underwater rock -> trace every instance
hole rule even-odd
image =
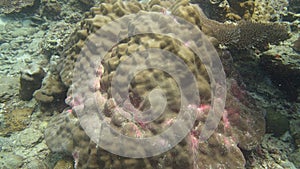
[[[289,155],[289,160],[293,162],[296,167],[296,168],[300,168],[300,157],[299,159],[300,155],[300,148],[297,149],[292,153]]]
[[[297,13],[300,13],[300,0],[289,0],[289,7],[288,7],[290,11]]]
[[[60,160],[55,164],[55,165],[53,169],[74,169],[74,165],[72,161]]]
[[[21,24],[21,28],[12,28],[14,29],[10,30],[9,35],[10,33],[11,37],[16,39],[20,37],[25,37],[23,38],[33,36],[35,32],[36,33],[38,30],[38,29],[31,27],[26,27],[22,25]],[[12,40],[14,40],[13,38]],[[19,42],[20,44],[20,41]]]
[[[298,19],[299,21],[300,15],[299,13],[295,13],[289,12],[287,14],[283,16],[282,21],[284,21],[291,22],[289,23],[291,27],[291,31],[293,31],[297,30],[297,26],[296,28],[292,28],[294,27],[293,24],[294,21],[295,25]]]
[[[24,100],[30,100],[34,97],[33,96],[34,91],[40,88],[42,84],[42,80],[44,77],[46,73],[45,72],[42,68],[42,67],[36,65],[32,65],[29,70],[23,70],[21,71],[20,84],[19,94],[21,99]]]
[[[269,74],[273,82],[278,86],[280,90],[284,91],[286,95],[286,99],[290,101],[296,101],[300,99],[299,95],[300,77],[300,55],[287,51],[288,52],[284,52],[284,50],[280,50],[282,51],[278,53],[274,53],[277,51],[268,51],[260,56],[260,60],[262,68]]]
[[[65,107],[65,106],[63,101],[66,96],[66,87],[61,83],[59,78],[57,75],[51,74],[47,74],[42,83],[43,84],[41,88],[40,89],[35,91],[33,95],[39,104],[42,111],[45,111],[50,112],[54,110],[52,109],[61,110]],[[46,84],[44,83],[47,82]]]
[[[28,163],[21,167],[35,169],[52,169],[47,166],[45,161],[43,161],[36,159],[34,159],[32,160]],[[63,169],[62,167],[61,169]]]
[[[1,83],[0,92],[0,103],[5,103],[7,101],[12,100],[10,99],[18,93],[19,83],[19,79],[17,77],[3,76],[4,75],[0,76],[0,85]]]
[[[299,36],[297,40],[293,42],[293,46],[292,47],[295,51],[300,53],[300,38]]]
[[[41,141],[43,137],[43,133],[39,130],[38,130],[31,128],[26,128],[26,129],[20,132],[19,135],[18,140],[19,144],[23,146],[24,147],[34,147],[36,144],[37,143]]]
[[[34,5],[35,1],[36,0],[1,0],[0,3],[0,12],[7,14],[18,12],[19,12],[23,9],[27,7],[30,7]]]
[[[290,130],[295,142],[296,145],[299,149],[300,147],[300,120],[291,120],[290,123]]]
[[[13,154],[15,153],[5,152],[0,152],[0,168],[5,169],[20,168],[22,166],[23,162],[23,158],[21,156],[17,155]]]
[[[270,108],[267,110],[266,117],[266,127],[267,133],[275,134],[274,135],[275,137],[279,137],[283,135],[285,132],[289,131],[289,120],[286,116],[281,114],[281,113],[276,111],[276,110]]]
[[[4,123],[0,129],[0,136],[10,135],[12,133],[18,131],[20,131],[26,128],[30,122],[30,118],[33,111],[33,109],[31,108],[23,108],[21,109],[16,109],[12,110],[8,109],[5,109],[4,114]]]
[[[283,169],[287,168],[292,169],[296,169],[295,165],[288,160],[288,156],[293,152],[293,149],[292,142],[287,141],[283,141],[277,138],[272,136],[272,134],[265,134],[263,141],[261,144],[252,155],[253,160],[249,160],[250,163],[252,163],[251,166],[245,167],[248,168],[253,168],[257,169],[266,168]]]
[[[81,2],[86,5],[91,6],[93,6],[95,4],[95,0],[78,0]]]
[[[60,3],[56,0],[41,0],[41,4],[40,11],[41,15],[47,17],[49,19],[57,19],[60,15],[61,11],[61,7],[62,8]]]

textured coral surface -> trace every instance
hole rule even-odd
[[[251,22],[242,22],[237,25],[228,25],[207,19],[197,5],[193,5],[186,1],[178,1],[174,3],[167,1],[151,1],[145,4],[134,1],[126,2],[116,1],[112,3],[105,3],[92,7],[90,12],[86,13],[86,17],[81,23],[81,27],[70,40],[69,48],[64,51],[64,59],[57,69],[55,83],[60,83],[69,88],[67,102],[71,107],[52,119],[45,133],[45,138],[49,147],[52,151],[65,153],[74,158],[76,167],[81,168],[213,168],[244,168],[245,160],[241,150],[250,150],[256,147],[260,142],[264,133],[264,122],[263,115],[257,107],[252,104],[246,92],[241,89],[235,80],[229,78],[227,84],[228,92],[225,111],[216,130],[206,142],[200,142],[200,130],[204,125],[210,109],[209,104],[211,100],[210,92],[210,81],[207,66],[212,62],[204,63],[196,58],[194,53],[188,48],[189,44],[181,43],[167,36],[149,34],[130,37],[113,46],[107,53],[101,63],[93,63],[93,47],[97,46],[98,42],[107,42],[111,36],[98,40],[94,33],[109,22],[133,13],[152,11],[164,15],[172,14],[183,18],[193,24],[207,35],[215,38],[219,43],[240,48],[248,48],[254,46],[265,45],[271,42],[277,42],[288,37],[282,26],[255,23]],[[198,83],[198,91],[201,96],[202,105],[198,105],[202,112],[197,115],[196,123],[192,126],[192,130],[180,143],[170,150],[157,156],[141,159],[134,159],[117,156],[100,148],[88,137],[80,123],[78,116],[98,111],[99,107],[104,109],[104,120],[117,131],[131,137],[142,138],[152,136],[162,132],[177,116],[180,103],[178,85],[167,73],[157,70],[151,70],[142,71],[133,78],[129,85],[129,101],[137,108],[144,110],[149,108],[149,101],[146,97],[151,89],[158,87],[162,89],[167,98],[167,108],[163,116],[152,124],[144,124],[137,121],[131,121],[119,115],[118,100],[111,98],[112,92],[110,83],[120,64],[129,58],[131,54],[137,51],[143,51],[147,48],[155,48],[167,50],[182,59],[192,72]],[[95,79],[95,83],[89,84],[79,89],[77,84],[86,84],[79,81],[88,81],[92,76],[90,72],[99,73],[100,79]],[[86,90],[98,96],[97,104],[88,99],[79,97],[85,93]],[[276,39],[267,38],[264,32],[265,28],[272,28],[269,33],[273,33]],[[154,55],[155,65],[169,60],[158,56]],[[211,55],[209,46],[202,45],[203,53],[207,57]],[[143,58],[131,59],[131,64],[138,64],[143,62]],[[120,72],[130,72],[130,67],[122,66]],[[83,48],[87,38],[92,48]],[[126,85],[126,79],[119,78],[120,85]],[[177,65],[170,61],[169,68],[176,69]],[[172,23],[165,25],[166,30],[171,29]],[[105,30],[107,35],[111,35],[114,30]],[[78,81],[72,82],[73,77],[82,77]],[[47,89],[49,97],[53,91]],[[74,72],[74,67],[81,71]],[[214,124],[219,122],[212,121],[209,123]],[[110,45],[104,44],[105,49]],[[147,24],[147,20],[141,22]],[[151,25],[153,29],[157,25]],[[187,33],[183,29],[182,34]],[[200,37],[197,41],[203,41]],[[44,86],[48,86],[46,80]],[[128,91],[117,91],[121,93]]]

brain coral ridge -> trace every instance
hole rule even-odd
[[[47,144],[52,151],[64,153],[74,157],[76,168],[166,168],[170,169],[203,168],[244,168],[245,162],[241,149],[250,150],[258,145],[264,133],[264,121],[261,113],[247,102],[247,94],[242,91],[234,80],[229,80],[227,85],[228,93],[226,110],[215,132],[206,142],[199,142],[200,129],[204,126],[210,108],[208,104],[210,100],[210,81],[205,64],[212,63],[202,63],[186,45],[166,36],[149,34],[134,36],[123,40],[106,53],[100,67],[90,58],[93,54],[92,49],[98,36],[94,33],[109,22],[132,13],[152,11],[164,15],[170,13],[183,18],[196,26],[208,35],[212,36],[221,41],[223,37],[219,37],[211,27],[215,22],[206,18],[198,7],[189,3],[189,1],[150,1],[146,4],[135,1],[124,2],[119,0],[109,3],[105,3],[92,7],[81,24],[81,28],[71,38],[69,46],[65,51],[63,61],[57,68],[55,83],[59,82],[68,88],[68,97],[65,101],[72,107],[53,117],[45,133]],[[111,81],[120,64],[136,51],[143,51],[147,48],[154,48],[163,49],[173,53],[184,61],[195,77],[198,83],[197,88],[203,103],[207,107],[203,113],[198,115],[192,130],[180,143],[170,150],[158,156],[141,159],[134,159],[117,156],[104,150],[96,145],[87,135],[80,124],[76,111],[85,113],[96,112],[99,107],[103,109],[104,118],[115,130],[132,137],[150,137],[162,132],[170,123],[177,116],[180,102],[177,84],[170,76],[162,71],[149,69],[141,72],[134,77],[129,86],[129,92],[130,102],[135,106],[146,110],[149,106],[149,100],[147,100],[148,91],[159,86],[167,97],[167,105],[163,115],[151,124],[143,124],[132,122],[125,118],[120,116],[117,103],[111,96]],[[78,88],[82,81],[86,81],[92,76],[89,72],[99,73],[100,79],[95,79],[95,83]],[[235,34],[236,26],[229,26],[217,23],[217,31],[224,34],[230,30]],[[86,91],[99,96],[96,104],[89,99],[78,97]],[[202,44],[203,53],[209,56],[212,49]],[[158,55],[154,55],[155,64],[166,61]],[[142,61],[137,58],[131,60],[131,64],[136,64]],[[83,46],[88,38],[90,44],[90,48]],[[170,68],[176,69],[177,64],[171,62]],[[81,71],[72,74],[75,67],[79,68]],[[83,78],[78,81],[74,80],[73,76]],[[227,38],[240,37],[240,33]],[[120,84],[127,80],[120,77]],[[128,68],[124,66],[122,71],[127,72]],[[109,40],[109,35],[105,38],[100,40]],[[141,22],[147,25],[147,19]],[[109,34],[114,30],[105,30]],[[224,40],[232,43],[236,40]],[[181,30],[184,35],[187,30]],[[170,23],[167,27],[174,27]],[[197,41],[203,41],[200,37]],[[184,78],[184,72],[180,78]],[[217,123],[212,120],[212,124]]]

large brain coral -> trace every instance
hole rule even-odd
[[[226,83],[220,84],[211,78],[211,74],[217,74],[222,72],[214,58],[217,54],[204,35],[196,36],[191,30],[195,29],[200,30],[203,26],[198,7],[186,1],[154,1],[143,4],[137,1],[105,3],[91,8],[76,35],[71,41],[72,46],[64,53],[65,58],[58,68],[61,82],[69,88],[67,102],[71,107],[52,119],[45,133],[45,138],[49,147],[52,151],[65,153],[74,157],[76,168],[161,168],[176,169],[199,168],[244,168],[245,162],[241,149],[249,150],[258,145],[264,132],[264,121],[261,113],[248,102],[247,94],[240,89],[234,80],[229,80],[227,85],[228,91],[227,104],[221,118],[210,118],[218,115],[210,104],[215,98],[210,93],[223,91],[213,91],[214,87],[218,86],[225,90]],[[182,121],[169,136],[167,140],[171,142],[179,136],[187,127],[191,129],[178,144],[168,146],[165,138],[158,138],[157,142],[151,142],[143,148],[133,142],[121,140],[117,135],[109,135],[106,130],[101,130],[102,126],[109,125],[113,131],[131,138],[147,139],[163,133],[181,120]],[[152,110],[153,105],[164,105],[161,114],[157,115],[157,119],[143,119],[139,113],[143,111]],[[131,18],[119,25],[107,30],[106,24],[124,17],[134,14],[152,16],[135,20]],[[188,102],[192,107],[181,107],[187,101],[182,98],[182,93],[182,89],[187,100],[201,95],[201,102]],[[169,151],[165,151],[152,157],[146,146]],[[183,21],[174,16],[181,17],[193,25],[192,29],[187,29],[180,26]],[[139,148],[138,154],[143,158],[131,158],[127,153]],[[206,141],[203,137],[203,129],[214,131]],[[128,157],[122,157],[107,151],[108,149],[121,154],[125,153]],[[160,29],[171,34],[155,34],[155,29]],[[186,124],[191,115],[195,117],[195,123]],[[171,18],[171,22],[156,22],[165,17]],[[182,41],[177,39],[176,35],[185,35],[186,40]],[[192,75],[196,83],[194,87],[190,82],[189,75]],[[196,51],[200,51],[201,55],[198,59]],[[121,38],[125,31],[127,34],[126,38]],[[150,33],[138,34],[146,30]],[[183,70],[182,63],[189,72]],[[138,69],[146,65],[148,69]],[[224,103],[226,98],[217,101]],[[193,50],[196,43],[198,50]],[[139,70],[135,75],[132,70]],[[143,28],[135,25],[145,25]],[[157,53],[157,49],[164,52]],[[126,144],[126,148],[119,146]],[[104,55],[101,51],[106,51]],[[154,67],[158,65],[162,67]]]

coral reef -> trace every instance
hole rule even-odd
[[[202,30],[205,34],[213,37],[217,39],[219,43],[226,46],[233,47],[239,49],[245,49],[249,48],[254,47],[258,48],[262,50],[266,50],[269,43],[275,44],[281,41],[285,40],[290,37],[289,33],[287,31],[286,27],[278,24],[272,23],[260,23],[249,21],[241,21],[236,24],[225,24],[215,21],[209,20],[204,14],[201,9],[201,26]]]
[[[255,2],[264,2],[255,4],[253,0],[202,0],[200,5],[206,3],[213,4],[203,11],[210,16],[208,20],[195,6],[183,1],[179,2],[154,0],[150,1],[124,1],[108,0],[103,4],[94,6],[83,18],[83,13],[102,0],[37,0],[40,11],[32,6],[24,7],[21,14],[0,15],[0,133],[0,168],[92,168],[167,168],[255,168],[300,168],[299,152],[299,120],[299,99],[300,89],[296,78],[289,78],[285,81],[284,76],[290,75],[298,77],[297,70],[299,59],[294,43],[298,37],[291,40],[285,41],[283,47],[270,53],[265,63],[272,65],[259,67],[258,60],[264,61],[264,57],[258,58],[259,50],[232,50],[232,48],[245,49],[253,47],[264,48],[271,40],[259,35],[263,42],[260,46],[259,41],[246,38],[255,38],[255,32],[265,34],[254,28],[269,29],[260,25],[273,25],[273,23],[260,24],[252,21],[242,21],[230,25],[221,23],[226,20],[233,22],[243,19],[254,20],[261,18],[265,21],[284,20],[289,25],[292,31],[299,30],[299,15],[285,12],[286,4],[281,0],[263,1],[259,0]],[[93,112],[97,104],[75,97],[73,76],[83,76],[84,81],[90,77],[88,72],[95,69],[94,65],[99,63],[90,61],[93,49],[84,48],[84,43],[93,39],[95,32],[111,21],[126,17],[132,13],[147,13],[152,10],[163,16],[179,16],[189,21],[204,31],[216,46],[220,44],[228,47],[218,49],[228,80],[228,93],[226,109],[215,133],[205,142],[200,142],[199,131],[208,115],[210,96],[209,79],[201,61],[195,60],[195,54],[189,49],[190,43],[183,43],[166,36],[149,35],[130,37],[113,46],[101,63],[104,72],[97,68],[96,74],[103,73],[100,80],[86,86],[90,91],[110,97],[112,88],[110,84],[114,75],[118,69],[130,73],[128,67],[119,67],[131,54],[153,47],[170,51],[175,54],[191,68],[200,85],[194,92],[200,92],[204,104],[199,106],[201,113],[191,131],[177,146],[159,156],[142,159],[133,159],[121,157],[106,151],[90,140],[79,121],[78,111]],[[142,109],[148,109],[150,100],[146,97],[148,90],[159,86],[167,97],[165,117],[148,124],[136,120],[132,121],[117,114],[118,100],[109,99],[103,104],[105,121],[117,131],[129,136],[142,138],[157,135],[170,125],[180,104],[178,88],[170,75],[161,71],[146,70],[136,75],[129,87],[131,102]],[[28,101],[20,101],[18,95],[20,70],[25,70],[29,64],[39,64],[48,74],[43,83],[43,87],[35,93],[35,99]],[[273,121],[268,121],[267,130],[274,133],[262,137],[264,130],[264,120],[259,107],[265,108],[267,115],[280,112],[285,118],[281,126],[282,130],[273,131],[278,128]],[[157,55],[150,55],[156,60],[155,64],[161,64],[171,69],[177,68],[178,64],[163,64],[170,61]],[[290,9],[297,13],[299,0],[290,0]],[[76,59],[82,66],[82,72],[72,74]],[[257,105],[252,105],[253,101],[244,90],[246,88],[257,101]],[[109,32],[114,32],[118,27],[101,32],[111,37]],[[79,52],[85,52],[87,57],[78,59]],[[141,66],[142,61],[138,58],[132,63]],[[245,33],[239,33],[240,24],[245,24],[243,28]],[[290,120],[290,131],[286,132],[287,120]],[[278,86],[288,91],[285,96],[282,91],[278,90]],[[64,102],[65,97],[70,106],[62,112],[66,106]],[[117,79],[123,84],[125,80],[123,76]],[[292,98],[293,103],[286,101],[284,97]],[[15,3],[16,1],[0,1],[0,3]],[[286,31],[275,24],[284,35]],[[55,153],[51,153],[46,144],[46,139],[48,145]],[[163,27],[168,28],[165,24],[170,22],[161,22]],[[51,117],[46,113],[55,110]],[[279,68],[277,72],[266,69]],[[240,66],[239,72],[231,71]],[[282,122],[280,118],[268,118]],[[27,92],[26,96],[31,96],[33,92]],[[90,124],[96,124],[103,121],[95,123],[91,119]],[[70,35],[78,25],[77,31]],[[266,6],[267,2],[271,4],[270,8]],[[41,108],[36,107],[37,100]],[[157,24],[150,24],[152,29]],[[26,92],[22,85],[20,90]],[[81,25],[76,23],[82,19]],[[149,24],[145,21],[141,21],[145,25]],[[245,29],[249,25],[252,30]],[[185,34],[183,29],[178,32]],[[132,150],[139,146],[133,145]],[[206,48],[201,48],[207,54]],[[261,9],[256,7],[263,4]],[[43,134],[46,127],[45,139]],[[294,165],[287,160],[294,161]],[[216,22],[209,19],[214,19],[220,22]],[[19,0],[18,4],[25,1]],[[70,40],[66,43],[69,36]]]
[[[35,0],[4,0],[0,1],[0,12],[7,14],[17,12],[19,12],[24,8],[33,6],[35,2]]]
[[[187,1],[177,1],[173,4],[167,1],[154,1],[144,4],[134,1],[127,2],[117,1],[113,3],[105,3],[92,7],[81,24],[81,28],[72,37],[64,53],[64,57],[60,65],[56,69],[55,75],[49,75],[42,88],[46,89],[49,93],[36,92],[35,97],[42,102],[38,97],[45,97],[46,105],[52,102],[53,83],[69,88],[67,102],[72,107],[53,117],[45,133],[45,138],[50,149],[55,152],[65,153],[74,158],[75,168],[127,168],[206,168],[244,168],[245,162],[241,149],[250,150],[256,147],[260,142],[264,133],[264,121],[262,113],[251,102],[246,92],[241,89],[236,81],[231,79],[228,82],[228,96],[226,100],[226,110],[218,127],[212,136],[205,142],[201,142],[199,138],[199,129],[203,127],[210,108],[209,104],[210,98],[209,79],[204,65],[209,63],[202,63],[191,50],[186,48],[187,44],[183,44],[169,37],[157,35],[141,35],[128,38],[113,47],[105,56],[102,62],[103,72],[96,67],[91,58],[93,54],[92,49],[83,47],[87,38],[91,46],[95,46],[99,40],[94,33],[107,23],[128,14],[149,11],[159,12],[163,16],[169,13],[181,17],[200,28],[208,35],[214,37],[222,43],[237,45],[237,40],[248,31],[247,26],[251,24],[265,30],[266,26],[259,27],[260,24],[248,23],[230,26],[207,19],[196,5],[192,5]],[[140,159],[134,159],[117,156],[98,147],[85,133],[75,112],[97,112],[97,106],[104,107],[105,120],[117,131],[132,137],[149,137],[161,132],[165,128],[160,126],[171,124],[169,119],[177,115],[179,107],[178,88],[174,80],[167,74],[161,71],[148,70],[140,72],[130,83],[130,98],[133,105],[145,110],[150,106],[146,97],[148,91],[158,86],[162,89],[167,96],[167,110],[164,114],[163,118],[158,120],[153,125],[130,122],[119,115],[116,100],[110,98],[111,90],[110,82],[118,67],[131,54],[137,51],[142,51],[147,48],[155,48],[164,49],[177,55],[185,62],[193,73],[199,84],[198,91],[201,96],[204,111],[198,115],[197,121],[186,138],[169,151],[155,157]],[[88,99],[84,100],[76,95],[77,83],[72,82],[74,76],[84,78],[79,80],[84,81],[91,77],[89,71],[101,73],[101,79],[96,79],[95,83],[83,87],[99,97],[99,106]],[[157,63],[168,61],[158,55],[153,55]],[[210,47],[201,46],[206,56],[210,56]],[[237,37],[228,36],[225,40],[221,38],[229,32],[237,33]],[[246,48],[252,45],[259,45],[251,41],[243,44]],[[75,66],[79,67],[82,71],[72,74]],[[262,39],[264,43],[278,41],[271,39]],[[175,28],[170,22],[165,29]],[[122,67],[123,72],[128,72],[128,67]],[[106,34],[110,35],[113,30],[106,30]],[[171,64],[170,68],[176,68],[177,64]],[[121,84],[127,80],[120,77]],[[133,63],[140,63],[142,60],[134,60]],[[80,52],[85,55],[79,60]],[[108,41],[110,36],[100,41]],[[142,21],[138,21],[146,24],[148,20]],[[245,30],[241,35],[239,29]],[[79,94],[84,91],[80,88]],[[214,32],[217,27],[218,33]],[[185,33],[185,29],[180,32]],[[88,122],[92,124],[97,122]]]

